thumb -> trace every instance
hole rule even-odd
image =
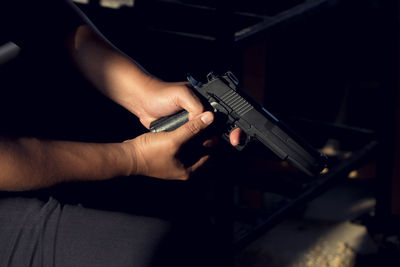
[[[187,142],[189,140],[195,136],[213,122],[214,118],[213,112],[207,111],[195,117],[177,129],[175,130],[177,138],[183,143]]]

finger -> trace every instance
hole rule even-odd
[[[155,121],[158,118],[152,117],[147,117],[143,119],[140,119],[141,124],[145,127],[145,128],[150,129],[150,126],[151,122]]]
[[[235,128],[235,129],[231,131],[229,138],[231,143],[233,146],[237,146],[240,142],[241,137],[243,133],[242,132],[240,129],[241,128]]]
[[[176,101],[176,105],[188,111],[189,113],[189,120],[190,120],[196,116],[204,111],[204,107],[199,98],[195,95],[193,91],[187,88],[189,87],[185,86],[185,90],[182,90],[182,93],[177,96]]]
[[[210,148],[216,146],[219,142],[219,138],[215,136],[212,136],[212,137],[203,142],[203,146],[207,148]]]
[[[209,155],[206,155],[202,157],[195,163],[189,168],[189,172],[192,173],[194,172],[201,167],[207,162],[210,157]]]
[[[181,144],[185,143],[189,140],[191,139],[198,134],[209,125],[211,124],[214,119],[214,116],[212,112],[207,111],[197,116],[180,127],[174,131],[174,136],[178,139]]]

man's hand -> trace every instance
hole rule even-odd
[[[71,55],[78,68],[89,81],[104,94],[114,101],[127,109],[138,117],[143,125],[148,129],[151,122],[159,118],[173,114],[183,109],[189,112],[189,120],[205,110],[201,102],[187,86],[188,82],[183,82],[173,83],[160,81],[159,79],[152,77],[131,59],[126,56],[113,46],[101,35],[92,28],[87,25],[79,26],[71,35],[69,39],[69,46]],[[233,146],[239,144],[241,131],[237,129],[231,133],[231,142]]]
[[[130,110],[138,116],[142,124],[147,128],[149,128],[150,123],[162,117],[174,114],[183,109],[187,110],[189,113],[189,120],[204,111],[204,108],[201,102],[193,92],[193,91],[188,88],[189,84],[188,82],[179,82],[173,83],[163,82],[156,80],[154,80],[148,83],[148,90],[145,90],[145,96],[142,96],[143,100],[141,101],[141,105],[136,105]],[[230,133],[230,141],[233,146],[235,146],[239,144],[242,133],[240,129],[236,128]]]
[[[162,117],[174,114],[183,109],[187,110],[189,113],[189,120],[203,112],[204,108],[200,100],[196,96],[188,87],[189,83],[187,82],[164,82],[156,79],[152,79],[147,83],[145,88],[132,96],[131,102],[137,104],[133,105],[126,104],[130,107],[129,108],[140,120],[143,125],[148,129],[151,122]]]
[[[174,180],[187,180],[195,170],[202,166],[208,159],[210,155],[200,155],[188,165],[179,157],[188,141],[199,135],[207,126],[211,124],[214,118],[213,113],[208,111],[200,114],[196,116],[176,130],[169,132],[147,133],[125,142],[127,149],[131,152],[132,158],[132,169],[131,173],[134,175],[144,175],[163,179]],[[198,151],[202,150],[202,145],[208,145],[204,143],[192,149]]]

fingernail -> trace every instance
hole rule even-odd
[[[206,112],[206,113],[202,115],[201,120],[202,120],[204,124],[208,125],[212,123],[213,119],[213,117],[212,113],[208,112]]]
[[[231,140],[231,144],[234,146],[235,146],[239,145],[239,141],[235,140]]]

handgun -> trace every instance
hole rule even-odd
[[[195,94],[200,98],[205,105],[207,109],[213,111],[215,115],[215,122],[220,130],[222,137],[229,142],[229,135],[232,129],[239,127],[244,134],[244,140],[238,145],[234,147],[241,151],[250,142],[256,139],[281,159],[288,162],[308,175],[313,176],[319,175],[326,168],[327,156],[319,152],[284,123],[278,119],[239,87],[239,81],[232,72],[228,71],[223,75],[217,75],[211,72],[207,76],[207,82],[203,83],[198,81],[190,75],[187,77]],[[171,131],[179,127],[188,121],[188,112],[183,110],[175,114],[153,121],[150,125],[150,131],[154,132],[167,131]]]

